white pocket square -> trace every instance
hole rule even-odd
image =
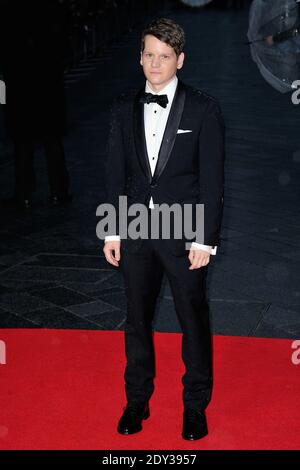
[[[189,133],[193,131],[191,130],[178,129],[177,134],[185,133]]]

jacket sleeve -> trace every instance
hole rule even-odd
[[[198,204],[204,204],[204,239],[195,241],[206,245],[215,246],[219,244],[219,240],[223,207],[224,185],[225,136],[225,125],[220,107],[216,100],[211,99],[208,104],[202,125],[199,137],[199,197]]]

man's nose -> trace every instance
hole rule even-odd
[[[158,58],[153,58],[152,61],[151,65],[153,66],[151,67],[159,67],[160,65],[160,59]]]

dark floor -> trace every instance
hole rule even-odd
[[[180,75],[184,81],[208,91],[220,100],[227,122],[227,148],[225,209],[222,233],[222,245],[211,263],[209,275],[209,296],[213,329],[216,334],[294,338],[300,338],[300,238],[299,189],[300,173],[299,108],[291,103],[290,96],[280,94],[265,83],[251,59],[248,48],[244,45],[247,29],[247,12],[193,11],[181,9],[169,14],[183,25],[187,32],[186,64]],[[103,258],[101,244],[96,237],[96,206],[104,201],[103,176],[109,103],[114,95],[142,81],[138,57],[139,38],[136,30],[112,47],[101,60],[91,63],[91,70],[79,81],[68,80],[68,92],[70,128],[65,143],[74,196],[73,204],[67,208],[49,209],[47,205],[47,183],[43,152],[38,148],[36,158],[39,188],[36,194],[35,209],[31,215],[2,212],[0,235],[0,327],[35,327],[101,329],[121,329],[124,323],[126,306],[122,280],[118,271],[110,267]],[[161,293],[155,324],[157,330],[179,331],[169,287],[166,282]],[[0,158],[2,196],[8,195],[13,183],[13,169],[9,152]]]

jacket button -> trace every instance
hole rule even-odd
[[[150,184],[151,188],[155,188],[157,185],[157,183],[152,183]]]

